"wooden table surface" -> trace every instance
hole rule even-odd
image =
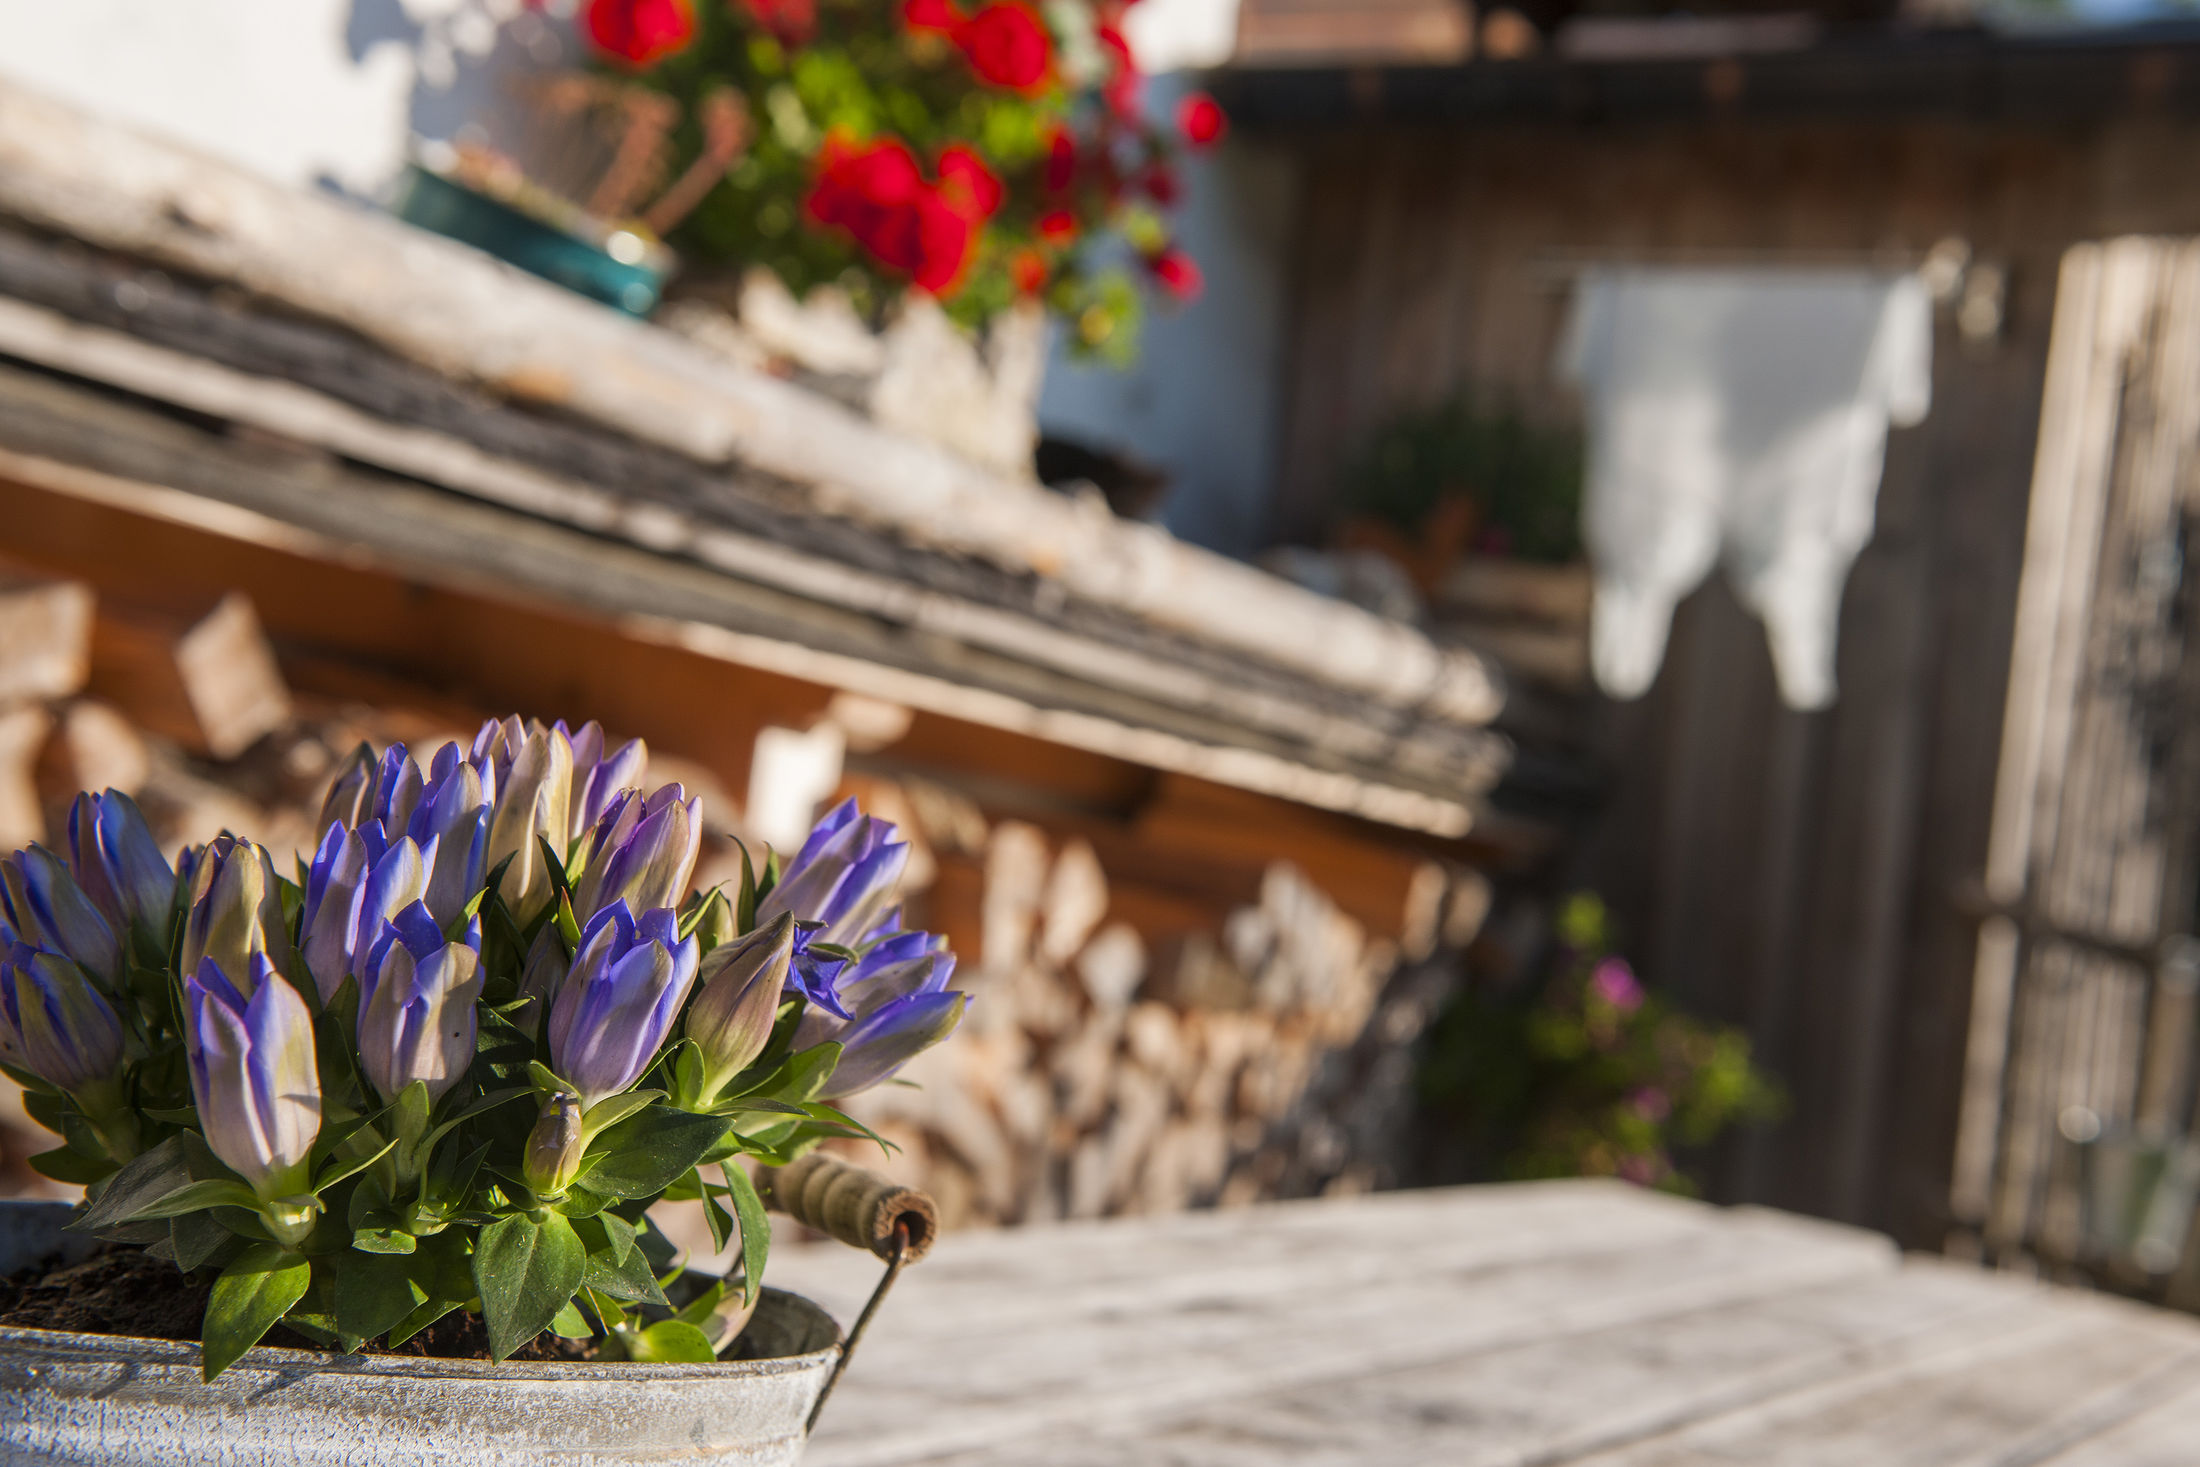
[[[804,1467],[1089,1467],[1595,1464],[1599,1467],[1691,1467],[1695,1464],[1858,1464],[1862,1467],[2200,1467],[2200,1320],[1925,1258],[1903,1257],[1876,1235],[1772,1212],[1716,1209],[1596,1181],[1447,1190],[951,1236],[901,1280],[829,1406]],[[772,1262],[773,1282],[812,1295],[848,1322],[880,1271],[875,1261],[846,1249],[782,1248]]]

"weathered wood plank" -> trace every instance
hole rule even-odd
[[[2187,1467],[2200,1457],[2200,1381],[2195,1381],[2166,1400],[2039,1463],[2039,1467]]]
[[[823,1467],[895,1462],[1125,1422],[1164,1423],[1232,1399],[1324,1385],[1339,1375],[1414,1368],[1470,1352],[1509,1348],[1746,1299],[1883,1276],[1894,1268],[1892,1252],[1870,1236],[1755,1212],[1726,1214],[1606,1188],[1563,1185],[1470,1193],[1400,1194],[1355,1205],[1311,1204],[1137,1225],[1040,1229],[982,1238],[953,1238],[904,1283],[870,1341],[812,1454]]]

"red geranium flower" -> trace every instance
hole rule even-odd
[[[964,21],[961,13],[952,0],[905,0],[902,10],[904,24],[910,31],[945,34],[951,33]]]
[[[1050,78],[1053,60],[1052,40],[1039,16],[1022,0],[995,0],[955,27],[953,38],[976,74],[987,83],[1027,93],[1044,88]]]
[[[786,46],[799,48],[814,38],[816,31],[816,0],[740,0],[758,25]]]
[[[952,145],[942,152],[937,167],[940,180],[939,194],[942,201],[976,223],[981,223],[998,211],[1004,195],[1004,185],[973,150],[961,145]]]
[[[1010,271],[1013,284],[1020,294],[1028,296],[1038,294],[1047,283],[1048,267],[1044,258],[1035,251],[1026,249],[1018,252],[1010,261]]]
[[[1148,270],[1168,293],[1183,303],[1196,300],[1203,291],[1203,276],[1196,262],[1179,250],[1172,248],[1148,259]]]
[[[590,0],[585,16],[585,31],[595,46],[608,55],[634,68],[645,68],[685,48],[695,36],[695,19],[690,0]]]
[[[1044,166],[1043,181],[1048,191],[1058,194],[1067,191],[1075,181],[1079,160],[1075,142],[1065,130],[1055,129],[1050,138],[1048,156]]]
[[[1096,27],[1095,36],[1103,50],[1110,54],[1114,64],[1110,77],[1103,85],[1102,94],[1110,109],[1120,118],[1133,118],[1138,112],[1143,80],[1127,41],[1119,29],[1110,23]]]
[[[1037,223],[1037,231],[1040,238],[1049,245],[1064,246],[1074,241],[1080,231],[1077,219],[1071,211],[1065,209],[1051,210],[1040,217]]]
[[[862,145],[835,134],[820,153],[819,172],[804,207],[816,223],[845,232],[874,258],[936,295],[947,296],[959,285],[980,227],[1000,201],[1001,185],[974,153],[956,147],[942,158],[940,183],[929,182],[909,145],[893,137]]]
[[[1174,170],[1166,166],[1155,166],[1144,176],[1143,185],[1146,193],[1158,204],[1165,208],[1173,207],[1181,198],[1181,189],[1178,176]]]
[[[1178,108],[1179,128],[1187,143],[1196,148],[1203,148],[1219,142],[1227,132],[1228,122],[1226,113],[1213,97],[1205,93],[1195,93],[1184,98]]]

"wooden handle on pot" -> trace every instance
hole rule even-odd
[[[905,1262],[915,1262],[928,1252],[938,1232],[937,1208],[929,1195],[819,1150],[783,1168],[763,1168],[759,1177],[765,1202],[802,1225],[885,1259],[892,1257],[892,1241],[897,1225],[906,1230]]]

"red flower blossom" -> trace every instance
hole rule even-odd
[[[816,0],[740,0],[758,25],[769,33],[783,45],[791,48],[806,45],[816,35]]]
[[[976,74],[987,83],[1022,92],[1041,90],[1050,79],[1053,61],[1053,44],[1043,22],[1024,0],[995,0],[955,27],[953,38]]]
[[[645,68],[685,48],[693,39],[696,26],[691,0],[590,0],[584,18],[585,31],[594,45],[609,56],[633,68]]]
[[[1110,23],[1096,27],[1096,40],[1113,61],[1112,73],[1102,87],[1102,95],[1112,112],[1124,119],[1135,117],[1139,109],[1143,79],[1126,39],[1118,28]]]
[[[981,223],[990,218],[1000,207],[1004,194],[1003,184],[974,151],[962,145],[952,145],[942,152],[937,166],[940,182],[938,191],[941,201],[975,223]]]
[[[815,223],[845,232],[874,258],[937,296],[951,295],[962,279],[979,228],[999,202],[1001,185],[976,155],[958,147],[942,159],[940,183],[931,183],[908,145],[893,137],[862,145],[834,135],[821,151],[819,172],[804,207]]]
[[[1217,101],[1207,93],[1194,93],[1184,98],[1178,107],[1178,124],[1183,137],[1193,148],[1203,148],[1217,143],[1225,136],[1228,126],[1227,115]]]
[[[1148,172],[1142,181],[1145,192],[1158,204],[1165,208],[1173,207],[1181,197],[1181,185],[1175,170],[1164,165],[1157,165]]]
[[[1148,270],[1171,296],[1184,303],[1196,300],[1204,289],[1203,275],[1195,262],[1179,250],[1172,248],[1148,259]]]
[[[1036,295],[1044,288],[1048,277],[1048,268],[1044,258],[1035,251],[1026,249],[1018,252],[1010,261],[1010,272],[1013,284],[1019,293],[1026,296]]]
[[[1075,142],[1065,130],[1055,129],[1048,142],[1049,151],[1043,172],[1044,187],[1051,193],[1064,193],[1074,184],[1079,163],[1079,158]]]
[[[905,0],[902,10],[904,26],[913,32],[951,34],[963,21],[963,16],[952,0]]]
[[[1057,208],[1042,215],[1037,222],[1037,232],[1041,240],[1052,246],[1065,246],[1075,240],[1080,232],[1078,221],[1071,211]]]

